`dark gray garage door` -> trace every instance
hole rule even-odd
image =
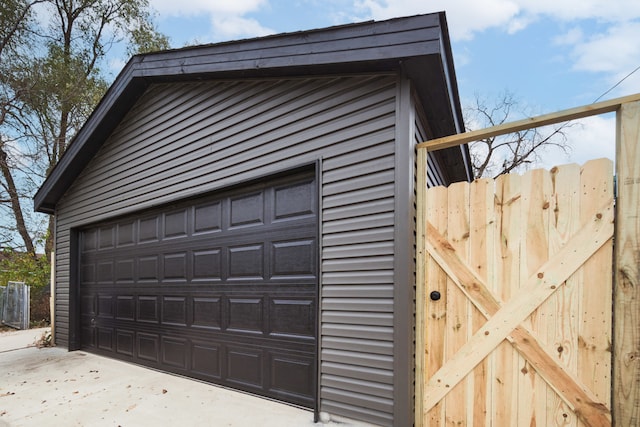
[[[80,322],[83,349],[92,352],[244,390],[307,407],[314,407],[316,388],[317,247],[317,191],[313,173],[300,173],[255,183],[208,197],[176,204],[81,230],[79,234],[80,262]]]

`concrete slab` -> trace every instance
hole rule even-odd
[[[42,335],[42,331],[33,330],[0,334],[0,426],[215,426],[229,426],[296,427],[330,425],[339,425],[333,422],[313,424],[313,412],[238,392],[79,351],[69,352],[61,348],[37,348],[33,346],[34,340]],[[343,421],[338,422],[342,426],[362,425]]]
[[[42,337],[43,333],[51,331],[49,328],[38,328],[40,329],[18,330],[12,330],[5,332],[0,332],[0,353],[11,350],[36,346],[35,345],[36,341]]]

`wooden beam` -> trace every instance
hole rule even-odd
[[[614,424],[620,426],[640,426],[640,101],[623,105],[617,115],[617,133],[616,162],[618,189],[618,196],[616,208],[616,223],[614,281],[614,338],[613,361],[613,412]]]
[[[417,144],[417,148],[425,148],[431,151],[448,148],[480,140],[485,138],[507,134],[531,128],[545,126],[586,117],[617,111],[624,104],[640,101],[640,93],[628,96],[609,100],[539,116],[528,118],[475,131],[458,134],[427,141]]]

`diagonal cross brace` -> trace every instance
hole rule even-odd
[[[503,340],[507,339],[536,369],[545,380],[565,401],[582,421],[589,426],[605,426],[611,424],[609,410],[576,378],[569,373],[546,352],[530,331],[518,325],[523,321],[576,271],[594,253],[613,236],[613,201],[609,200],[587,224],[550,260],[541,267],[527,282],[521,293],[502,306],[480,278],[458,257],[453,248],[431,223],[427,223],[427,251],[489,321],[443,366],[431,377],[427,385],[429,392],[424,394],[424,410],[428,411],[434,406]]]

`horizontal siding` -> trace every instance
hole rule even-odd
[[[356,407],[360,410],[367,410],[371,411],[375,414],[384,414],[392,412],[393,408],[393,399],[376,396],[372,394],[364,394],[360,392],[349,391],[341,389],[322,385],[321,390],[322,397],[325,397],[328,405],[339,403],[344,406],[348,405],[352,407]],[[348,408],[351,412],[352,408]]]
[[[393,313],[387,312],[388,313],[360,312],[330,311],[324,311],[322,315],[322,321],[326,324],[336,324],[359,325],[393,326]]]
[[[322,294],[328,297],[356,298],[364,294],[370,297],[383,298],[393,298],[393,285],[382,285],[378,284],[372,285],[346,285],[343,283],[337,286],[325,284],[322,288]],[[342,281],[347,283],[347,280]],[[325,277],[329,276],[328,273]]]
[[[354,204],[367,201],[394,198],[394,184],[383,184],[376,187],[372,187],[330,196],[327,195],[323,198],[324,208],[338,207],[340,210],[347,209]]]
[[[427,156],[427,187],[433,187],[441,185],[447,185],[439,163],[436,159],[434,153],[429,152]],[[431,132],[429,129],[428,124],[423,113],[419,105],[419,101],[414,96],[414,105],[417,105],[415,125],[415,143],[418,144],[426,141],[430,139]]]
[[[325,374],[360,379],[373,382],[377,382],[381,384],[393,384],[393,375],[389,370],[370,367],[356,367],[352,365],[347,365],[325,361],[323,364]]]
[[[389,412],[385,411],[376,410],[360,405],[353,405],[348,402],[344,402],[340,395],[333,393],[331,389],[327,390],[323,388],[322,390],[324,394],[332,398],[332,400],[322,400],[321,405],[324,409],[326,411],[330,413],[361,420],[377,425],[393,425],[393,417]]]
[[[375,354],[392,355],[393,353],[393,344],[389,342],[374,341],[362,338],[362,339],[335,337],[326,336],[323,340],[323,347],[329,349],[346,350],[350,350]]]
[[[391,243],[382,241],[384,242],[369,242],[357,244],[347,244],[342,246],[332,247],[328,247],[323,251],[324,259],[342,259],[354,257],[363,257],[381,255],[394,255],[394,248]]]
[[[395,123],[396,78],[391,75],[236,82],[232,81],[153,85],[114,132],[58,205],[58,243],[68,248],[70,229],[109,219],[175,200],[209,192],[321,159],[322,244],[321,263],[322,272],[320,344],[321,364],[320,393],[321,409],[348,417],[370,421],[373,413],[377,424],[391,425],[393,409],[393,342]],[[60,331],[68,327],[68,291],[68,285],[59,287]],[[69,250],[59,252],[58,282],[69,282]],[[350,397],[335,401],[342,394]]]
[[[384,399],[387,401],[393,399],[393,386],[386,384],[382,384],[378,382],[353,379],[345,380],[344,377],[327,374],[323,377],[322,386],[324,387],[349,391],[358,392],[358,393],[363,389],[368,389],[369,395]]]
[[[79,195],[74,211],[75,215],[86,215],[95,220],[95,212],[106,208],[120,210],[138,209],[150,199],[158,203],[168,202],[181,195],[198,194],[208,190],[217,183],[223,186],[238,182],[250,170],[263,174],[284,164],[298,164],[302,161],[310,161],[317,158],[319,145],[323,150],[323,155],[328,157],[340,150],[345,138],[351,139],[357,134],[393,126],[392,108],[389,90],[379,88],[378,80],[370,79],[365,87],[354,87],[354,91],[372,91],[376,103],[372,105],[367,99],[356,100],[355,105],[336,107],[333,99],[326,99],[314,108],[323,108],[322,113],[282,114],[279,121],[265,124],[269,132],[256,135],[262,131],[252,126],[248,132],[228,131],[223,135],[217,134],[215,126],[208,131],[212,134],[206,138],[198,135],[196,141],[181,139],[175,140],[168,135],[160,134],[152,145],[145,141],[145,152],[152,151],[154,158],[140,153],[142,160],[133,157],[124,162],[132,167],[101,174],[89,173],[77,182],[95,183],[96,189],[91,188]],[[112,162],[110,154],[103,151],[97,156],[96,161]],[[232,127],[250,126],[250,122],[241,122],[226,124]],[[342,183],[338,182],[329,191],[333,193],[340,192]],[[199,126],[208,119],[209,112],[198,120]],[[362,188],[376,186],[374,181],[368,185],[362,183]],[[160,150],[158,144],[175,147]],[[378,137],[388,138],[387,132]],[[387,178],[394,171],[386,171]],[[314,125],[309,123],[315,120],[320,121]],[[254,108],[253,115],[260,115]],[[145,193],[140,194],[140,189],[146,189]],[[194,150],[192,144],[200,147]],[[385,179],[384,175],[375,178]]]
[[[378,145],[370,143],[358,151],[327,159],[323,163],[323,248],[322,257],[323,279],[322,298],[321,405],[324,411],[389,426],[393,411],[393,376],[362,376],[363,370],[393,370],[394,220],[395,144]]]

